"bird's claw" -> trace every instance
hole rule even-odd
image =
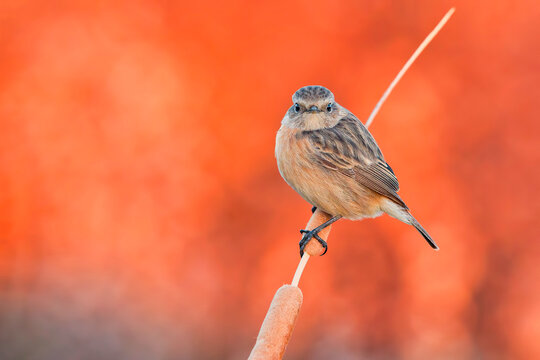
[[[304,234],[299,244],[300,250],[300,254],[301,258],[303,256],[305,247],[312,238],[315,238],[321,245],[324,249],[324,251],[321,255],[321,256],[325,254],[326,254],[328,247],[326,241],[321,238],[318,234],[318,231],[310,230],[312,231],[302,229],[299,233]]]

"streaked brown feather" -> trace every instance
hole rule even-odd
[[[388,198],[406,209],[409,209],[398,195],[399,185],[397,178],[390,167],[385,161],[383,155],[371,134],[357,118],[352,114],[341,119],[334,127],[315,130],[302,131],[301,136],[307,138],[315,149],[312,155],[312,160],[324,167],[352,178],[360,184],[375,192]]]

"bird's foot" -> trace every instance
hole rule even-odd
[[[312,238],[315,238],[321,245],[324,249],[324,251],[321,255],[321,256],[325,254],[327,251],[328,247],[326,241],[323,240],[318,234],[319,230],[315,229],[310,231],[302,229],[300,233],[304,234],[299,244],[300,250],[300,254],[301,258],[303,256],[305,247]]]

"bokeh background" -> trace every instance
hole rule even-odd
[[[242,0],[224,2],[196,1],[65,2],[29,1],[0,2],[0,359],[242,359],[248,356],[275,289],[290,280],[298,262],[299,229],[308,221],[311,207],[281,180],[274,159],[275,135],[295,89],[317,83],[331,88],[339,102],[364,120],[407,58],[451,6],[457,6],[456,14],[401,81],[370,128],[401,182],[400,194],[442,249],[434,253],[414,229],[386,216],[359,222],[341,221],[333,227],[327,256],[310,261],[301,283],[305,301],[285,359],[540,359],[539,197],[539,7],[536,1],[292,1],[257,2]]]

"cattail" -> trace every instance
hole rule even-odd
[[[325,251],[318,241],[312,239],[305,247],[304,252],[293,278],[291,285],[284,285],[276,292],[262,325],[254,347],[248,360],[281,360],[293,330],[303,301],[302,291],[298,288],[299,280],[310,256],[319,256]],[[419,55],[445,24],[452,15],[456,9],[451,8],[434,29],[426,38],[403,67],[389,87],[385,92],[372,112],[366,123],[366,128],[371,124],[379,109],[403,75]],[[311,230],[329,220],[332,216],[317,209],[313,214],[305,229]],[[319,232],[319,236],[326,242],[332,226],[329,226]]]
[[[323,253],[324,249],[317,240],[312,240],[305,246],[305,253],[297,269],[292,285],[284,285],[276,292],[262,325],[254,347],[249,357],[249,360],[256,360],[281,359],[291,336],[293,330],[302,304],[303,298],[301,290],[297,287],[300,276],[309,256],[317,256]],[[332,216],[317,209],[311,217],[306,227],[307,230],[311,230],[329,220]],[[322,239],[326,241],[330,232],[331,225],[319,233]]]
[[[301,291],[298,287],[290,285],[283,285],[276,293],[261,327],[256,343],[249,357],[249,360],[277,360],[282,359],[283,354],[291,336],[303,300],[303,296]]]
[[[317,209],[313,214],[308,223],[305,230],[312,230],[318,226],[324,223],[332,218],[332,216],[324,212]],[[311,256],[319,256],[323,254],[325,250],[323,247],[316,239],[312,238],[306,245],[303,251]],[[331,224],[318,233],[321,238],[326,241],[331,229]]]

